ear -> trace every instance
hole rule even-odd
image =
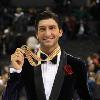
[[[59,36],[61,37],[63,33],[63,30],[61,28],[59,31]]]

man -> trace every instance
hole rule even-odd
[[[29,55],[30,54],[31,55],[30,51],[28,52],[23,49],[17,48],[17,49],[14,54],[11,55],[11,61],[13,66],[12,71],[10,68],[10,78],[7,85],[6,90],[3,95],[3,99],[1,100],[18,100],[19,98],[20,92],[23,86],[25,88],[26,96],[27,100],[72,100],[73,98],[74,91],[78,90],[77,91],[77,92],[82,100],[91,100],[88,89],[87,84],[87,71],[85,63],[79,59],[72,56],[68,54],[60,48],[58,41],[59,39],[62,35],[62,31],[60,22],[57,15],[50,11],[45,11],[41,13],[40,13],[37,18],[36,21],[36,36],[40,43],[40,47],[38,51],[36,53],[38,57],[37,57],[34,55],[33,54],[31,58]],[[36,63],[34,59],[36,58],[37,59],[38,62]],[[37,58],[40,57],[40,60],[38,59]],[[54,62],[55,60],[56,58],[56,62]],[[46,58],[46,63],[45,61]],[[33,56],[33,60],[32,58]]]

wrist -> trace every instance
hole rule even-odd
[[[21,69],[10,68],[10,73],[15,73],[13,72],[20,73],[22,71],[22,67]]]

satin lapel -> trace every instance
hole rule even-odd
[[[38,100],[46,100],[45,92],[42,78],[41,66],[37,66],[39,67],[34,68],[34,75],[35,87]]]
[[[57,100],[59,96],[60,92],[64,79],[64,71],[65,59],[65,55],[63,51],[62,51],[59,65],[57,73],[55,79],[51,93],[49,100]]]

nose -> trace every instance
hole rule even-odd
[[[47,28],[46,31],[45,35],[47,36],[51,35],[51,32],[49,28]]]

